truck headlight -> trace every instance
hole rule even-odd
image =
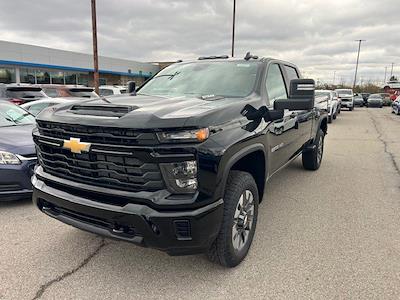
[[[160,142],[165,143],[169,143],[190,142],[202,142],[206,140],[209,136],[209,129],[207,128],[201,128],[203,129],[198,129],[182,131],[170,132],[166,132],[158,133],[157,135]]]
[[[15,154],[3,151],[0,151],[0,164],[11,165],[17,165],[21,164],[21,162],[20,160]]]
[[[197,181],[197,165],[196,161],[183,161],[185,162],[166,163],[160,164],[160,166],[163,177],[170,192],[178,194],[187,193],[193,193],[196,191],[198,182]]]

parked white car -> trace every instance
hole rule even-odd
[[[100,96],[104,96],[117,95],[123,94],[127,92],[127,88],[126,86],[112,85],[103,85],[99,87],[99,92]]]
[[[68,98],[49,98],[51,97],[40,100],[32,101],[21,105],[22,109],[23,108],[36,117],[42,110],[48,107],[60,104],[66,103],[70,103],[74,101],[82,101],[82,99],[80,98],[76,98],[72,97]]]
[[[335,92],[337,92],[338,96],[338,97],[341,101],[341,108],[346,107],[344,108],[348,108],[351,112],[354,108],[354,94],[352,89],[336,89]]]
[[[327,97],[327,102],[328,122],[330,123],[335,119],[337,118],[338,113],[340,113],[340,107],[337,94],[335,91],[329,90],[316,90],[315,92],[315,96],[323,96]]]

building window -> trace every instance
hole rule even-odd
[[[61,71],[56,72],[58,71],[54,72],[52,72],[50,73],[51,77],[51,83],[54,84],[64,84],[64,73]]]
[[[9,83],[16,82],[15,69],[11,68],[0,67],[0,83]]]
[[[65,84],[69,84],[76,85],[77,83],[77,74],[75,73],[69,72],[65,72]]]
[[[50,84],[50,76],[49,72],[42,70],[37,70],[36,73],[36,83],[39,84]]]
[[[88,86],[89,80],[89,74],[87,73],[78,73],[77,76],[77,82],[78,84]]]
[[[99,78],[99,85],[106,85],[107,84],[107,80],[104,78]]]
[[[20,68],[20,82],[22,83],[26,83],[35,84],[35,71],[34,69],[26,68]]]

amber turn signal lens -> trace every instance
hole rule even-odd
[[[208,128],[204,128],[199,130],[196,132],[196,139],[200,142],[202,142],[206,140],[209,136],[209,130]]]

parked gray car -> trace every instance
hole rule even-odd
[[[383,104],[383,99],[381,95],[382,94],[373,94],[369,96],[367,104],[368,104],[368,107],[378,107],[382,108]]]

